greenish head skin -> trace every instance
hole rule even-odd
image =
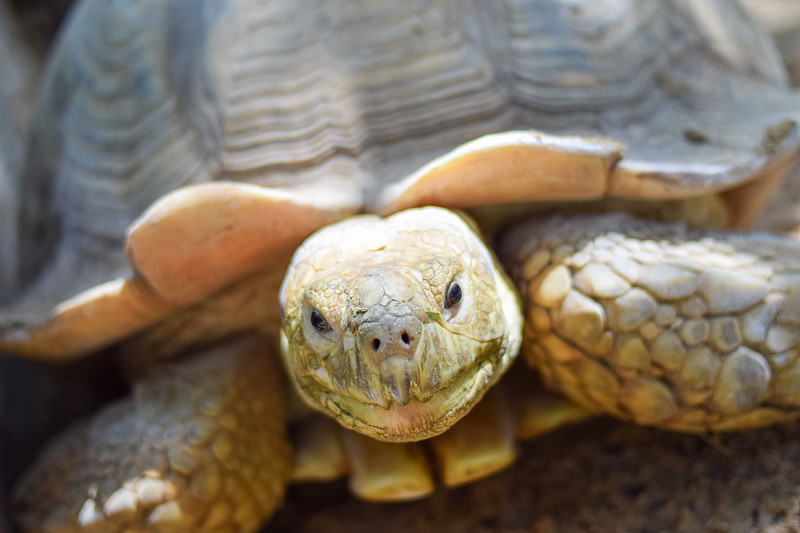
[[[283,358],[297,390],[310,406],[337,419],[342,425],[381,440],[398,442],[421,440],[440,434],[462,417],[504,373],[516,357],[521,341],[522,319],[517,295],[491,252],[463,217],[441,208],[429,207],[405,211],[384,219],[370,214],[352,218],[317,231],[296,251],[282,285],[280,297],[283,322]]]

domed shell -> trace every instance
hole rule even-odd
[[[771,42],[738,3],[726,1],[514,0],[486,3],[439,0],[404,2],[311,0],[185,2],[88,0],[78,4],[52,55],[44,81],[22,183],[20,270],[30,287],[7,316],[4,338],[26,338],[22,331],[43,321],[55,304],[80,293],[70,307],[140,289],[108,280],[145,280],[144,286],[165,288],[135,305],[167,306],[132,321],[140,327],[178,305],[196,301],[246,271],[279,244],[263,245],[229,261],[239,268],[211,283],[203,272],[190,288],[172,286],[184,278],[168,274],[160,284],[141,272],[150,249],[162,266],[186,243],[203,253],[187,256],[200,263],[212,240],[196,238],[194,227],[182,221],[178,233],[158,230],[158,240],[123,245],[130,224],[165,193],[193,183],[220,180],[249,182],[261,186],[246,201],[276,200],[322,214],[287,236],[280,246],[290,247],[316,226],[362,209],[388,211],[419,203],[465,206],[508,201],[619,197],[676,198],[729,189],[777,175],[800,145],[796,122],[800,113],[800,95],[788,90],[781,62]],[[232,235],[230,250],[295,226],[284,217],[278,226],[252,221],[253,211],[216,217],[208,215],[231,207],[244,198],[211,194],[198,201],[188,193],[146,214],[133,233],[167,214],[181,220],[204,220],[205,236],[224,230]],[[745,207],[761,200],[751,187],[730,193],[733,202]],[[494,136],[451,150],[490,133]]]

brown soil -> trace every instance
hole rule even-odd
[[[785,532],[800,531],[798,496],[800,490],[800,423],[750,432],[702,438],[628,426],[606,419],[599,419],[523,444],[520,459],[510,470],[482,482],[454,490],[440,489],[433,497],[418,502],[401,504],[370,504],[350,498],[343,483],[292,487],[285,506],[274,518],[264,533],[291,532],[325,533],[398,532],[474,533],[637,532],[701,531],[713,533],[755,531]]]

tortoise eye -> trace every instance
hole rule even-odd
[[[310,321],[312,326],[318,331],[322,333],[328,332],[332,329],[330,325],[321,312],[316,309],[312,309],[310,316]]]
[[[457,305],[461,301],[462,297],[462,290],[460,286],[456,281],[452,281],[449,286],[445,298],[445,308],[451,308]]]

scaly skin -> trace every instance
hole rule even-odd
[[[690,432],[744,429],[795,418],[800,414],[797,376],[800,372],[800,280],[794,266],[800,264],[800,243],[788,237],[751,233],[689,231],[681,224],[644,221],[621,213],[601,216],[564,216],[526,223],[509,232],[502,246],[504,260],[518,282],[525,308],[525,352],[527,361],[541,372],[547,383],[584,407],[634,422]],[[282,289],[287,362],[302,393],[320,410],[327,409],[343,424],[383,440],[413,440],[438,433],[437,420],[429,431],[415,419],[409,424],[392,414],[398,405],[428,410],[436,392],[421,363],[381,365],[358,338],[373,312],[363,301],[380,307],[379,300],[393,294],[386,281],[418,268],[417,278],[437,280],[420,288],[433,296],[424,301],[403,284],[402,301],[422,303],[417,315],[442,311],[443,292],[454,275],[452,257],[467,257],[465,253],[452,254],[446,249],[468,239],[464,233],[443,237],[448,224],[429,220],[420,209],[402,215],[403,226],[371,217],[355,219],[317,234],[299,250]],[[472,341],[491,329],[485,312],[465,320],[461,335],[433,342],[445,363],[459,349],[455,339]],[[310,310],[319,309],[331,323],[332,338],[319,341],[309,322]],[[439,261],[420,261],[415,248],[435,235],[448,246],[432,251]],[[461,269],[483,275],[487,267],[467,262]],[[437,264],[440,271],[430,276],[428,263]],[[412,386],[404,392],[392,390],[399,383]],[[466,364],[480,368],[480,355]],[[364,282],[379,277],[384,285]],[[448,377],[467,371],[457,367]],[[448,412],[441,420],[458,419]],[[409,252],[395,252],[393,245]]]
[[[52,444],[18,486],[13,501],[17,519],[27,532],[125,532],[129,531],[190,532],[254,532],[280,503],[291,469],[291,455],[285,430],[284,397],[280,371],[268,352],[270,344],[257,336],[227,342],[196,354],[186,361],[154,368],[151,375],[136,384],[133,397],[110,406],[87,423],[75,427]]]
[[[439,434],[461,418],[503,374],[515,357],[520,343],[521,319],[516,295],[483,242],[460,216],[437,207],[405,211],[383,220],[376,216],[357,217],[325,228],[307,240],[296,252],[281,289],[284,334],[284,357],[291,376],[304,399],[315,408],[333,416],[345,426],[381,440],[401,442],[425,439]],[[458,283],[458,302],[448,301],[448,290]]]
[[[540,370],[546,381],[589,409],[640,423],[687,431],[742,429],[794,418],[799,414],[800,281],[793,265],[800,265],[800,244],[790,238],[744,233],[697,233],[680,225],[642,221],[622,214],[595,217],[559,217],[528,223],[508,233],[501,250],[521,289],[525,312],[526,359]],[[401,457],[409,441],[433,437],[437,455],[471,453],[458,442],[474,443],[468,427],[454,443],[438,435],[467,413],[509,366],[521,340],[519,301],[493,257],[464,218],[441,208],[422,208],[383,219],[373,216],[357,217],[319,231],[298,249],[281,289],[285,362],[300,393],[311,405],[334,416],[343,425],[389,443],[363,440],[373,446],[399,446],[383,457]],[[124,531],[137,528],[161,531],[253,531],[276,507],[291,469],[281,402],[275,389],[278,371],[265,364],[260,342],[224,344],[137,385],[135,399],[111,407],[55,444],[19,487],[15,500],[21,522],[32,531]],[[407,469],[407,461],[378,477],[358,470],[379,456],[376,452],[350,463],[367,498],[394,499],[431,490],[428,486],[404,493],[388,482],[393,469]],[[462,296],[451,306],[447,299],[456,280]],[[488,472],[508,464],[492,459]],[[426,475],[424,457],[414,464]],[[312,324],[312,310],[319,311],[317,327]],[[498,443],[490,442],[489,450],[495,457]]]
[[[502,254],[519,285],[525,304],[525,358],[540,371],[546,382],[583,406],[633,422],[692,432],[744,429],[797,418],[800,414],[800,303],[800,243],[791,238],[764,234],[724,232],[703,233],[687,230],[683,225],[641,221],[625,214],[589,217],[557,217],[525,224],[508,234]]]

